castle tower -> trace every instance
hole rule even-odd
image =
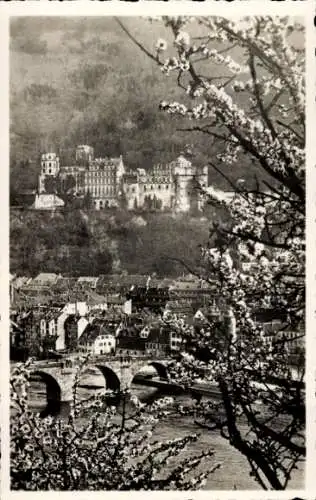
[[[51,175],[55,176],[58,175],[60,168],[59,157],[54,153],[46,153],[41,155],[41,172],[42,174]]]
[[[41,159],[41,173],[39,176],[39,185],[38,187],[39,193],[45,193],[45,180],[46,176],[51,176],[55,177],[59,174],[60,168],[60,164],[59,157],[55,153],[46,153],[42,154]]]
[[[190,161],[189,161],[181,154],[174,163],[173,173],[175,181],[175,204],[174,208],[176,212],[186,212],[190,210],[191,203],[190,202],[190,190],[191,182],[196,172]]]

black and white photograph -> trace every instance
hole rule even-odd
[[[9,23],[10,161],[10,489],[22,491],[91,491],[216,490],[290,490],[288,498],[305,488],[305,89],[305,21],[303,17],[250,15],[242,17],[196,16],[34,16],[12,16]]]

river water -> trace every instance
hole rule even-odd
[[[246,459],[240,453],[230,446],[228,442],[220,436],[218,432],[200,428],[193,421],[192,417],[177,417],[178,418],[171,417],[160,423],[157,427],[153,437],[162,441],[183,437],[189,434],[198,433],[200,436],[197,442],[193,443],[190,447],[189,453],[198,454],[202,451],[210,448],[214,450],[215,454],[208,463],[212,466],[219,462],[222,464],[220,468],[210,475],[204,488],[208,490],[251,490],[260,489],[260,487],[249,474],[250,469]],[[40,413],[46,406],[46,385],[39,380],[31,384],[29,399],[32,410]],[[89,388],[79,389],[78,394],[80,398],[85,399],[98,391],[102,391],[101,386],[105,387],[105,382],[103,376],[98,372],[92,373],[90,372],[81,383],[90,386]],[[132,392],[142,401],[151,400],[163,396],[158,389],[132,384]],[[292,489],[303,489],[304,485],[304,476],[303,465],[299,470],[295,471],[288,487]],[[188,402],[188,396],[176,396],[177,400],[184,403]]]

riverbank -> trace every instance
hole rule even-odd
[[[169,415],[158,423],[153,434],[153,440],[166,441],[176,438],[182,438],[188,435],[199,434],[199,439],[190,445],[181,457],[198,454],[209,449],[214,450],[214,456],[203,466],[204,470],[218,463],[222,466],[209,476],[203,490],[252,490],[261,489],[250,474],[250,468],[245,457],[232,447],[227,440],[222,437],[218,431],[213,431],[197,426],[192,417],[176,416]],[[30,396],[30,407],[35,411],[42,411],[46,405],[46,387],[38,385],[32,387],[33,392]],[[138,385],[133,385],[131,389],[133,394],[141,401],[147,402],[152,401],[162,396],[161,392],[157,389]],[[304,464],[301,464],[298,470],[294,471],[288,489],[302,489],[304,485]],[[177,403],[185,405],[193,401],[187,395],[180,395],[175,398]],[[91,388],[79,390],[79,397],[85,399],[91,395]],[[101,380],[93,379],[94,384],[100,388]],[[242,432],[246,432],[248,427],[244,424],[240,424]],[[89,415],[80,421],[84,426]],[[170,469],[175,464],[170,463],[166,470]]]

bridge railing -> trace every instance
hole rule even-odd
[[[149,355],[143,356],[136,356],[138,355],[131,356],[127,355],[121,356],[116,356],[98,355],[94,355],[89,358],[89,362],[100,361],[104,361],[111,362],[118,361],[122,363],[137,361],[160,361],[164,360],[164,361],[168,358],[164,357],[148,356]]]
[[[129,364],[138,361],[148,362],[157,361],[166,361],[169,359],[165,356],[163,357],[144,355],[145,356],[131,355],[123,355],[117,356],[109,355],[103,354],[105,355],[92,355],[87,359],[87,363],[89,364],[97,362],[119,362],[122,364]],[[37,368],[68,368],[75,367],[79,361],[81,357],[80,355],[75,356],[65,357],[57,361],[53,360],[40,360],[34,362],[33,366]]]

